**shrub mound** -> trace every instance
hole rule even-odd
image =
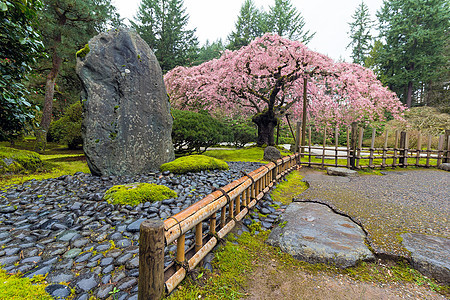
[[[40,275],[36,276],[32,279],[22,277],[18,274],[8,275],[4,269],[0,269],[0,281],[2,284],[0,290],[0,299],[6,300],[11,299],[29,299],[50,300],[54,299],[45,291],[46,282],[45,284],[44,276]]]
[[[82,142],[81,130],[82,116],[82,104],[78,101],[67,108],[63,116],[58,120],[51,122],[48,134],[48,141],[52,142],[56,142],[67,145],[69,149],[76,149]]]
[[[228,164],[224,161],[215,158],[202,155],[192,155],[190,156],[181,157],[171,162],[163,164],[160,168],[162,172],[169,171],[175,174],[183,174],[189,172],[197,172],[205,170],[228,170]]]
[[[173,198],[177,197],[177,193],[165,186],[161,185],[145,183],[131,183],[133,184],[121,185],[117,185],[112,187],[105,192],[104,198],[108,203],[117,204],[132,205],[136,205],[140,203],[161,201],[165,199]]]
[[[20,174],[34,172],[43,167],[42,161],[39,154],[30,151],[22,150],[6,147],[0,147],[0,174]]]

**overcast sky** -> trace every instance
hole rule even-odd
[[[349,62],[351,50],[346,48],[350,41],[348,37],[349,26],[348,23],[352,21],[351,17],[362,0],[291,0],[304,17],[306,23],[305,27],[312,32],[316,32],[315,36],[307,46],[311,49],[327,55],[336,60],[342,58]],[[207,40],[214,41],[220,38],[225,42],[228,35],[234,28],[235,23],[241,7],[244,0],[184,0],[184,5],[189,16],[189,29],[196,28],[196,34],[202,46]],[[141,0],[113,0],[113,3],[117,8],[122,17],[132,19],[135,15]],[[375,12],[381,7],[383,0],[363,0],[369,8],[372,19],[375,19]],[[275,0],[254,0],[257,7],[263,7],[266,11],[269,6],[274,5]]]

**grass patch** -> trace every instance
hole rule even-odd
[[[295,170],[286,176],[286,180],[279,183],[273,191],[271,195],[272,199],[276,201],[280,202],[284,204],[288,204],[292,202],[292,199],[300,195],[304,191],[308,188],[308,184],[302,181],[303,177],[298,170]]]
[[[166,186],[154,184],[144,183],[132,183],[134,184],[121,185],[117,185],[112,187],[106,191],[104,195],[104,199],[109,203],[115,204],[132,205],[136,205],[140,203],[161,201],[165,199],[173,198],[177,197],[177,193]]]
[[[44,290],[46,286],[45,281],[43,276],[36,276],[32,279],[19,277],[21,275],[8,275],[4,269],[0,269],[0,299],[4,300],[23,299],[52,300],[53,298],[48,294]]]
[[[204,155],[220,159],[227,161],[236,161],[253,162],[257,162],[266,163],[269,161],[263,160],[264,150],[265,149],[261,147],[252,146],[241,149],[231,150],[215,150],[205,151]],[[291,153],[287,151],[281,151],[281,155],[284,156],[290,155]]]
[[[287,253],[282,252],[279,248],[270,246],[264,243],[270,231],[265,231],[255,236],[245,231],[238,239],[233,234],[227,235],[225,244],[219,247],[215,253],[215,258],[212,263],[214,268],[214,273],[210,274],[202,271],[194,279],[186,278],[178,288],[168,299],[240,299],[247,296],[246,289],[253,284],[254,272],[264,270],[268,264],[275,265],[276,272],[265,272],[264,276],[269,276],[268,282],[277,282],[281,274],[288,274],[286,278],[292,278],[295,287],[298,283],[296,279],[299,271],[314,275],[343,275],[357,281],[383,283],[408,282],[418,285],[424,285],[433,290],[445,295],[449,295],[449,286],[443,286],[424,276],[404,262],[400,262],[389,266],[381,263],[367,263],[363,262],[352,268],[342,269],[323,264],[311,264],[297,260]],[[314,286],[318,284],[314,280]]]
[[[193,155],[181,157],[171,162],[163,164],[160,168],[162,172],[169,171],[175,174],[182,174],[190,172],[197,172],[205,170],[227,170],[228,166],[226,162],[216,158],[210,157],[203,155]]]
[[[42,161],[40,155],[34,152],[7,147],[0,147],[0,174],[25,174],[36,171],[42,168]]]

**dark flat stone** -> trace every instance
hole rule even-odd
[[[275,227],[270,234],[267,242],[271,245],[280,247],[282,251],[289,253],[298,259],[312,263],[327,263],[335,265],[342,268],[353,266],[360,260],[373,260],[374,256],[365,244],[365,235],[361,228],[347,217],[334,213],[329,207],[317,203],[295,202],[290,204],[286,210],[281,216],[280,224],[284,224],[283,228],[279,227]]]

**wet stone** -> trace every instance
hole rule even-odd
[[[80,248],[84,246],[90,242],[88,239],[84,238],[81,238],[77,239],[71,242],[71,244],[73,247]]]
[[[87,261],[92,255],[92,253],[90,252],[85,252],[87,253],[83,253],[79,255],[75,261],[77,263],[81,263]]]
[[[117,283],[117,288],[120,290],[125,290],[130,288],[137,283],[137,282],[136,278],[132,277],[126,277]]]
[[[69,242],[70,240],[78,235],[79,235],[77,231],[73,230],[66,230],[61,233],[56,237],[56,241]]]
[[[131,269],[139,267],[139,258],[140,257],[136,256],[135,257],[125,263],[125,266],[127,269]]]
[[[114,266],[112,263],[111,265],[105,266],[102,271],[103,274],[106,274],[112,272],[114,270]]]
[[[97,289],[96,297],[103,300],[104,299],[108,298],[110,296],[110,292],[112,291],[114,286],[110,284],[111,285],[106,285],[102,286]]]
[[[88,292],[95,288],[99,283],[99,279],[97,275],[93,273],[88,272],[80,275],[73,281],[75,282],[74,286],[77,292]]]
[[[75,275],[72,271],[68,270],[58,270],[52,272],[46,277],[46,281],[53,283],[67,282],[71,282]]]
[[[45,265],[38,267],[34,269],[33,269],[27,273],[23,275],[23,277],[32,278],[37,275],[44,275],[48,273],[52,270],[52,266],[50,265]]]
[[[141,218],[143,219],[139,219],[133,222],[127,226],[127,231],[132,232],[139,232],[141,223],[145,221],[147,219]]]
[[[131,259],[133,255],[131,253],[127,253],[117,258],[115,262],[115,265],[120,266],[120,265],[124,265],[127,261]]]
[[[20,263],[22,264],[31,263],[35,264],[40,262],[42,259],[42,257],[40,256],[31,256],[33,257],[29,257],[22,260],[21,261]]]
[[[116,245],[116,247],[121,248],[125,248],[131,246],[131,241],[128,239],[124,239],[120,240],[115,243]]]
[[[78,248],[74,248],[72,249],[71,249],[65,253],[64,253],[63,257],[69,259],[74,258],[79,255],[82,251],[82,250]]]
[[[19,260],[19,256],[5,256],[0,258],[0,265],[6,266],[7,265],[11,265],[15,263]]]
[[[72,293],[71,292],[70,288],[64,285],[58,284],[52,284],[54,285],[50,285],[45,288],[45,291],[49,294],[55,299],[64,299],[70,295]]]

